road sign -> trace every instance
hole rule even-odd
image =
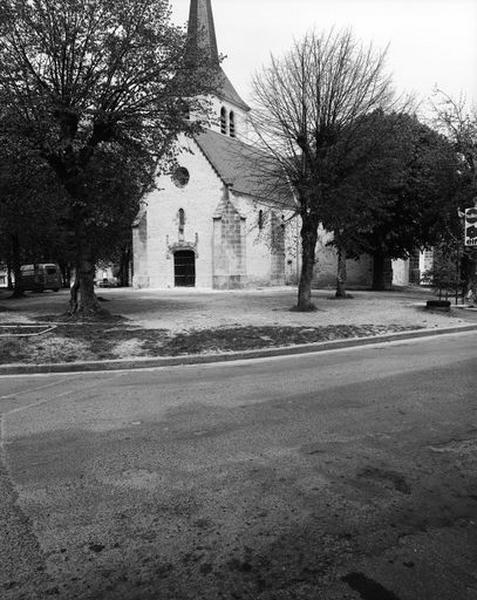
[[[465,209],[465,246],[477,247],[477,207],[474,207]]]

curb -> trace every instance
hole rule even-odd
[[[11,375],[36,374],[60,374],[84,372],[111,371],[118,371],[132,369],[138,369],[214,363],[241,360],[313,353],[331,350],[335,350],[395,341],[438,336],[439,335],[477,331],[477,324],[435,329],[423,329],[359,338],[349,338],[324,342],[320,342],[290,346],[258,349],[214,354],[202,354],[160,357],[77,362],[71,363],[55,363],[35,365],[21,364],[0,366],[0,376]]]

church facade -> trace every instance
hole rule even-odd
[[[191,0],[188,30],[189,39],[206,51],[216,64],[220,82],[215,96],[210,100],[215,117],[201,134],[179,140],[183,149],[178,157],[178,166],[169,176],[161,175],[156,189],[146,199],[133,225],[133,286],[143,288],[197,287],[221,289],[292,284],[297,283],[300,269],[299,221],[290,210],[281,210],[263,194],[256,168],[257,155],[247,141],[249,108],[236,91],[220,65],[211,4],[211,0]],[[317,249],[316,285],[334,285],[336,277],[336,258],[333,249],[326,245],[331,237],[322,231]],[[348,282],[352,285],[369,285],[372,277],[371,261],[365,258],[359,261],[348,261]],[[281,204],[293,206],[293,199],[291,195]]]
[[[282,285],[292,280],[296,251],[287,255],[284,216],[264,206],[248,187],[243,171],[236,174],[233,169],[237,141],[230,142],[223,134],[210,130],[190,140],[182,140],[186,148],[179,158],[180,165],[170,177],[161,177],[157,190],[148,197],[146,207],[138,216],[133,230],[134,256],[134,286],[139,287],[167,288],[171,287],[232,288],[260,285]]]

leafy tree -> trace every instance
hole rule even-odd
[[[373,256],[373,289],[385,289],[385,264],[388,259],[407,258],[412,251],[418,248],[429,247],[441,239],[443,232],[455,227],[456,197],[459,186],[458,161],[452,145],[441,135],[422,123],[414,116],[403,113],[385,114],[379,111],[362,119],[362,138],[350,159],[353,166],[357,164],[364,155],[370,160],[361,161],[361,169],[348,169],[346,162],[340,166],[342,175],[341,182],[336,191],[336,199],[341,209],[333,211],[326,215],[324,221],[325,226],[335,231],[335,243],[345,255],[355,257],[367,252]]]
[[[437,99],[434,106],[435,114],[435,126],[451,141],[460,160],[459,168],[461,180],[459,207],[463,209],[473,205],[477,206],[477,112],[475,108],[471,109],[462,94],[458,100],[454,99],[442,91],[436,91]],[[468,297],[473,303],[477,305],[477,248],[465,248],[463,258],[465,268]]]
[[[310,33],[281,58],[272,57],[270,65],[257,74],[254,80],[254,89],[256,102],[255,127],[261,146],[280,164],[273,174],[280,179],[282,186],[291,186],[296,200],[296,210],[301,218],[302,269],[299,283],[297,310],[314,310],[311,299],[311,285],[315,261],[315,250],[319,225],[332,208],[336,210],[336,191],[340,183],[341,171],[340,166],[354,150],[361,138],[362,117],[380,108],[389,108],[393,96],[389,77],[385,72],[385,53],[376,53],[371,46],[366,48],[358,43],[350,32],[337,33],[333,32],[326,34]]]
[[[110,162],[106,171],[119,173],[129,152],[141,163],[139,171],[144,189],[148,186],[158,161],[173,158],[177,134],[182,131],[190,132],[201,126],[183,119],[186,105],[193,110],[201,110],[203,103],[200,98],[213,84],[207,59],[199,61],[203,68],[190,68],[195,61],[184,60],[186,45],[184,32],[170,23],[169,0],[0,0],[0,104],[14,116],[14,128],[29,140],[38,153],[48,164],[65,191],[68,204],[68,219],[77,267],[79,300],[72,303],[81,314],[93,314],[101,309],[93,291],[99,216],[109,222],[112,212],[103,217],[92,199],[91,173],[102,176],[106,161]],[[103,193],[98,179],[96,189],[99,198]],[[133,195],[131,201],[134,206],[138,199]]]
[[[23,262],[37,262],[43,258],[49,260],[54,259],[61,244],[61,237],[59,233],[59,226],[64,210],[64,194],[47,164],[40,160],[34,150],[21,138],[3,133],[0,137],[0,254],[12,268],[15,280],[14,297],[23,297],[22,281],[20,267]],[[5,119],[1,119],[0,126],[5,125]]]
[[[89,163],[85,170],[85,182],[83,192],[83,202],[87,206],[88,230],[90,237],[90,248],[96,262],[102,260],[107,262],[119,255],[124,245],[128,242],[131,231],[131,225],[139,209],[141,198],[154,186],[155,164],[152,156],[138,148],[126,148],[119,144],[110,143],[97,148],[95,160]],[[74,313],[77,309],[77,295],[80,283],[77,279],[72,288],[72,296],[70,302],[70,312]],[[75,230],[76,222],[72,221],[68,224],[74,240],[77,234]],[[78,265],[80,259],[79,255],[73,262]]]

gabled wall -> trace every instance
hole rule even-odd
[[[179,156],[179,164],[188,170],[190,176],[189,183],[182,188],[177,187],[169,175],[159,177],[157,187],[146,199],[147,207],[146,235],[146,251],[140,243],[141,223],[135,234],[134,255],[140,254],[135,262],[134,285],[162,288],[174,287],[174,249],[192,249],[196,255],[196,287],[212,287],[212,216],[223,192],[223,184],[193,140],[181,138],[180,142],[187,148]],[[179,234],[179,212],[181,208],[185,211],[185,221],[183,235]]]

